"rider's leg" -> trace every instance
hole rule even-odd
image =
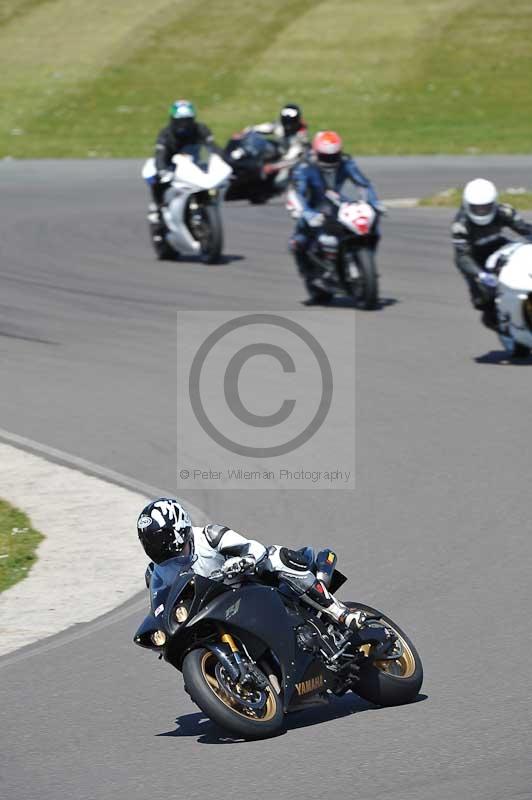
[[[288,585],[293,592],[301,598],[304,602],[322,612],[335,622],[355,630],[359,628],[365,616],[360,612],[353,612],[330,593],[322,580],[318,579],[314,573],[308,568],[308,560],[302,553],[283,547],[270,547],[268,553],[268,569],[277,574],[279,580]]]
[[[167,187],[157,179],[150,186],[153,202],[150,204],[148,218],[152,224],[158,227],[164,228],[164,223],[162,217],[161,210],[164,200],[164,192]]]
[[[482,285],[473,277],[468,275],[464,276],[470,292],[471,302],[474,308],[481,312],[481,323],[491,330],[498,331],[498,324],[495,300],[495,290]]]
[[[310,297],[308,302],[314,304],[331,302],[332,294],[325,285],[320,285],[320,279],[316,267],[308,257],[307,252],[310,245],[311,239],[307,232],[304,229],[302,225],[298,224],[290,240],[289,246],[297,266],[300,275],[304,282]]]

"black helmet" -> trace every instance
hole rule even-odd
[[[175,499],[159,498],[146,506],[141,513],[137,522],[137,528],[139,539],[148,557],[157,564],[181,553],[192,539],[192,526],[189,514]]]
[[[289,136],[294,134],[300,129],[302,122],[301,110],[299,106],[295,104],[287,104],[280,110],[280,121],[286,136]]]

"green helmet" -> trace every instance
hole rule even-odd
[[[196,110],[193,104],[189,100],[181,99],[175,101],[170,108],[170,115],[171,119],[194,119],[196,115]]]

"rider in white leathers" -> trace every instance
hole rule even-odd
[[[363,613],[351,611],[327,590],[325,573],[314,573],[309,567],[309,559],[302,552],[276,545],[267,548],[259,542],[245,537],[228,527],[212,524],[201,527],[192,525],[190,516],[175,499],[161,498],[147,505],[140,514],[137,524],[138,535],[146,553],[153,562],[158,563],[179,555],[193,555],[197,557],[191,568],[198,574],[208,577],[219,570],[229,578],[246,573],[273,573],[279,583],[285,585],[305,602],[326,614],[335,622],[355,630],[363,623]],[[335,561],[335,555],[326,550],[326,558]],[[153,563],[148,568],[146,576],[148,582],[153,568]]]

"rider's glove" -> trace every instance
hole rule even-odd
[[[170,169],[159,170],[158,174],[159,182],[162,183],[169,183],[173,180],[174,176],[174,171]]]
[[[487,272],[481,271],[477,276],[479,283],[489,288],[496,288],[498,281],[496,275]]]
[[[304,219],[310,227],[321,227],[324,222],[324,215],[319,212],[309,211],[305,211],[303,215]]]
[[[234,577],[237,575],[254,571],[256,562],[254,556],[250,555],[244,555],[246,556],[233,557],[226,560],[221,568],[221,571],[225,577],[230,578]]]

